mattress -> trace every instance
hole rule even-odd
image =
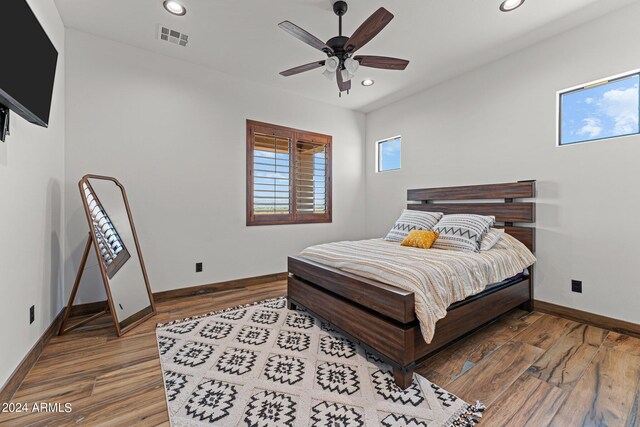
[[[528,270],[525,269],[523,272],[521,272],[514,276],[506,279],[500,282],[492,283],[493,284],[488,284],[483,291],[487,291],[491,289],[504,286],[504,285],[516,283],[521,281],[526,277],[529,275]]]
[[[448,307],[452,304],[484,291],[491,283],[496,285],[521,273],[536,261],[535,257],[520,241],[505,233],[496,245],[490,250],[477,253],[447,250],[410,248],[402,246],[398,243],[378,239],[338,242],[312,246],[302,251],[299,256],[340,270],[378,281],[410,291],[415,294],[415,309],[423,337],[429,343],[434,336],[436,322],[445,317]]]

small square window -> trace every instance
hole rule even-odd
[[[399,170],[401,167],[401,136],[398,136],[377,142],[377,172],[382,172],[394,170]]]
[[[559,94],[559,116],[558,142],[560,146],[637,134],[640,133],[639,123],[640,115],[640,101],[639,90],[640,76],[637,72],[561,92]]]

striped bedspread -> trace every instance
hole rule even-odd
[[[436,321],[445,317],[447,308],[453,303],[483,291],[487,285],[502,281],[518,274],[535,262],[536,258],[521,242],[509,235],[503,234],[500,240],[491,250],[478,253],[431,249],[427,250],[400,246],[400,244],[379,239],[337,242],[309,247],[300,253],[301,257],[332,267],[414,292],[415,296],[415,308],[423,336],[428,343],[433,339]]]

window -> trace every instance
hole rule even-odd
[[[558,145],[565,145],[630,135],[640,133],[639,123],[640,109],[640,102],[639,91],[640,75],[636,72],[561,92],[559,94],[559,115]]]
[[[401,136],[398,136],[377,142],[377,172],[396,170],[400,169],[401,165]]]
[[[247,121],[247,225],[266,225],[328,222],[332,222],[331,201],[331,136],[313,133],[259,122]]]

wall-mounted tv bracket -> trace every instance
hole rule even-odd
[[[0,141],[5,142],[6,136],[10,135],[9,127],[10,115],[10,110],[6,107],[4,105],[0,105]]]

